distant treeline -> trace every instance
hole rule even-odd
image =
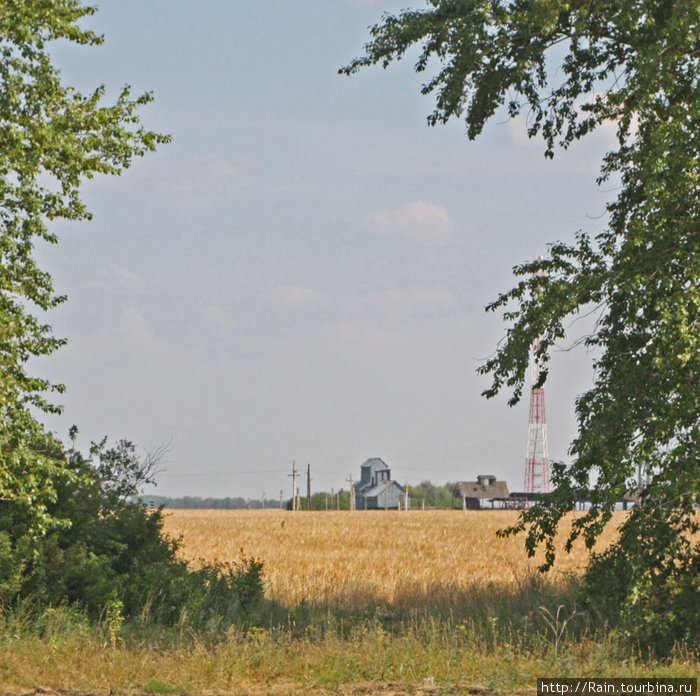
[[[140,499],[150,507],[163,507],[173,509],[251,509],[276,508],[291,509],[291,498],[283,498],[281,506],[279,499],[250,499],[241,497],[205,498],[195,496],[173,497],[150,495],[143,495]],[[452,483],[437,485],[426,480],[416,485],[408,485],[411,507],[418,508],[450,509],[456,505],[453,495],[456,484]],[[318,492],[311,494],[311,510],[350,510],[350,492],[342,489],[334,493]],[[300,500],[302,509],[306,509],[307,505],[306,496],[302,495]]]
[[[280,508],[280,501],[272,499],[261,500],[257,499],[249,499],[241,497],[232,497],[218,498],[208,497],[204,498],[195,496],[173,497],[150,495],[144,495],[139,498],[150,507],[161,507],[176,509],[249,509]],[[283,499],[283,506],[288,502]]]

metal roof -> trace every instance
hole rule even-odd
[[[394,484],[401,492],[405,492],[403,487],[399,483],[394,480],[382,482],[370,488],[359,489],[359,488],[355,489],[364,497],[373,497],[377,496],[389,488]]]
[[[376,457],[374,458],[370,458],[365,461],[362,467],[370,466],[374,470],[385,470],[389,469],[388,465],[380,458]]]

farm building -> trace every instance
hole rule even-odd
[[[476,482],[464,482],[458,483],[455,491],[455,495],[461,497],[462,503],[464,509],[500,508],[509,506],[509,493],[506,481],[498,481],[495,476],[489,475],[479,475]]]
[[[407,503],[406,491],[399,483],[391,479],[391,471],[385,462],[379,458],[369,458],[361,467],[361,479],[355,486],[356,509],[360,510],[367,509],[403,509]]]

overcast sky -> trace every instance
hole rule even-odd
[[[410,57],[386,71],[376,68],[348,79],[336,70],[361,53],[369,25],[406,4],[406,0],[270,0],[258,3],[211,0],[104,0],[88,24],[107,38],[102,48],[56,47],[55,54],[68,82],[86,90],[104,82],[112,96],[127,82],[138,92],[153,90],[156,102],[141,112],[147,127],[171,134],[174,141],[118,177],[97,180],[84,188],[94,221],[56,225],[61,244],[39,250],[40,260],[70,301],[46,318],[70,344],[51,358],[35,361],[34,371],[67,385],[64,415],[47,423],[64,440],[71,423],[79,425],[81,447],[105,435],[132,440],[147,449],[170,442],[166,465],[154,492],[164,495],[271,497],[290,494],[291,463],[311,464],[314,490],[344,487],[367,457],[383,457],[399,482],[473,480],[478,473],[494,473],[522,491],[527,431],[527,400],[511,410],[504,397],[488,401],[479,395],[489,382],[474,372],[506,332],[501,317],[483,312],[486,304],[513,284],[511,267],[545,252],[547,242],[572,239],[576,230],[601,231],[608,192],[595,186],[600,157],[613,141],[606,131],[547,162],[541,143],[527,140],[523,120],[495,119],[476,143],[467,140],[462,122],[432,129],[425,124],[433,99],[422,96]],[[580,351],[557,353],[546,388],[551,459],[565,459],[574,430],[573,400],[590,382],[589,357]]]

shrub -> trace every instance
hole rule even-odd
[[[108,450],[104,440],[91,448],[91,456],[100,459],[97,463],[73,451],[68,453],[70,467],[77,475],[72,481],[59,484],[51,513],[65,522],[39,538],[13,533],[17,515],[23,513],[13,509],[0,509],[0,602],[7,606],[19,599],[27,600],[38,608],[63,605],[80,607],[93,622],[102,619],[109,607],[120,606],[120,617],[170,625],[183,622],[202,628],[225,628],[245,616],[263,599],[262,562],[245,556],[236,564],[226,566],[210,565],[195,571],[177,557],[178,543],[163,534],[163,509],[151,510],[129,497],[137,484],[149,479],[139,465],[133,444],[123,441],[115,448]]]
[[[694,554],[686,560],[682,568],[677,562],[673,567],[638,563],[619,543],[602,553],[594,554],[584,577],[583,589],[585,601],[594,620],[610,622],[611,626],[620,629],[629,641],[648,652],[661,656],[671,654],[674,648],[681,645],[692,653],[700,654],[700,632],[698,623],[700,615],[700,555],[696,546]]]

